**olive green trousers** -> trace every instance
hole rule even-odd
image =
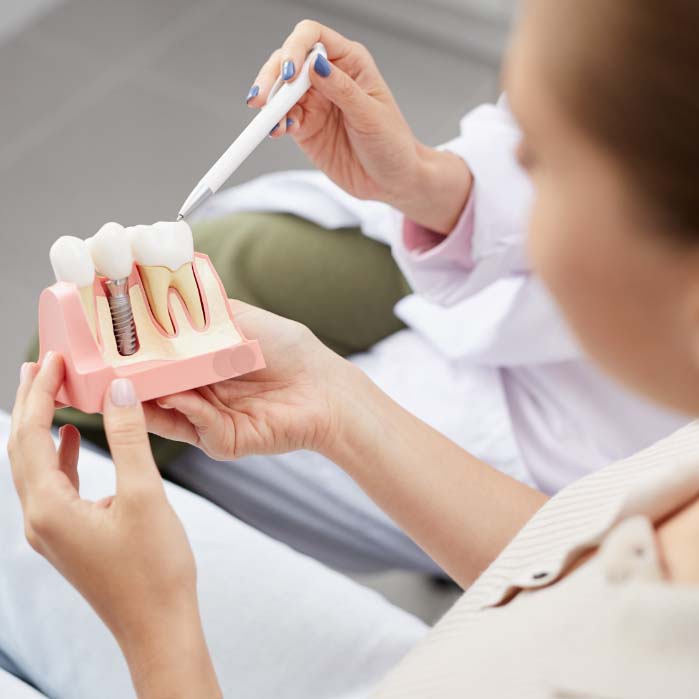
[[[366,350],[378,341],[404,327],[392,312],[396,302],[410,291],[387,246],[366,237],[356,228],[328,230],[306,220],[288,214],[241,213],[214,220],[204,221],[193,225],[195,250],[209,255],[229,296],[306,324],[329,348],[344,356]],[[84,438],[107,448],[100,415],[88,415],[69,408],[56,412],[56,424],[72,423],[79,428]],[[151,442],[158,465],[165,465],[183,446],[152,435]],[[34,360],[38,353],[38,344],[35,340],[30,356]]]

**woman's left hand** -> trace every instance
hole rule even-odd
[[[345,412],[361,402],[368,381],[361,371],[326,347],[304,325],[242,302],[229,300],[230,307],[244,336],[256,338],[262,347],[268,367],[248,374],[147,402],[143,405],[149,431],[160,436],[197,446],[214,459],[232,460],[252,454],[272,454],[304,449],[314,450],[329,456],[333,445],[341,440]]]
[[[194,558],[183,527],[169,503],[150,450],[143,412],[129,379],[116,379],[104,401],[104,423],[116,471],[116,494],[94,503],[79,497],[78,463],[80,434],[73,426],[62,427],[58,449],[51,434],[55,398],[64,378],[64,364],[60,355],[48,354],[40,368],[35,364],[24,364],[12,418],[12,435],[8,446],[15,484],[23,507],[26,535],[32,547],[42,555],[85,597],[112,632],[124,651],[139,697],[160,696],[221,696],[202,633],[196,591],[196,571]]]

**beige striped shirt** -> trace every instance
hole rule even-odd
[[[509,699],[546,698],[573,699],[643,699],[699,697],[699,587],[674,585],[662,578],[652,524],[699,495],[699,422],[695,422],[650,448],[582,479],[554,496],[532,519],[419,645],[388,676],[377,691],[377,697],[426,698],[460,697]],[[569,575],[561,575],[581,554],[599,545],[599,552]]]

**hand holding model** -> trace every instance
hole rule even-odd
[[[35,364],[24,364],[12,418],[12,433],[9,445],[14,480],[23,507],[27,537],[31,545],[54,565],[94,608],[118,641],[129,665],[138,697],[221,697],[203,634],[197,601],[195,562],[184,529],[166,498],[162,481],[150,451],[143,413],[129,379],[116,379],[104,400],[104,424],[116,471],[116,495],[92,503],[79,497],[78,461],[80,436],[73,426],[62,427],[59,448],[55,447],[50,431],[54,413],[54,400],[64,378],[64,364],[59,354],[47,354],[40,368]]]
[[[264,346],[266,355],[274,359],[268,368],[253,372],[236,380],[226,380],[204,387],[163,397],[143,404],[150,432],[197,446],[215,459],[228,460],[252,454],[279,453],[302,449],[326,452],[337,439],[342,403],[336,399],[340,393],[349,399],[352,395],[352,384],[364,376],[359,370],[324,346],[305,326],[242,302],[230,300],[229,304],[243,333],[255,332]]]
[[[342,188],[356,197],[383,201],[403,212],[411,219],[438,232],[448,233],[455,225],[468,197],[471,183],[471,175],[464,161],[454,154],[429,148],[415,138],[369,52],[365,47],[314,21],[306,20],[299,23],[280,48],[274,51],[259,73],[248,96],[248,105],[262,108],[280,71],[283,79],[293,82],[299,68],[316,42],[323,42],[329,58],[318,55],[309,73],[312,87],[272,133],[272,137],[279,137],[288,132],[312,162]]]

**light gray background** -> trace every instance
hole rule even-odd
[[[61,234],[89,237],[108,219],[129,225],[173,218],[192,185],[252,117],[243,100],[259,66],[299,20],[311,16],[368,45],[419,138],[434,145],[455,135],[459,117],[471,106],[496,97],[498,90],[498,62],[512,0],[64,0],[2,0],[0,7],[0,186],[1,243],[0,310],[4,341],[0,369],[0,408],[10,409],[26,345],[35,328],[37,296],[53,279],[48,258],[49,245]],[[422,580],[398,573],[373,580],[387,595],[431,620],[445,606],[446,596],[433,593]],[[309,167],[290,139],[263,144],[233,178],[234,183],[277,169]]]

